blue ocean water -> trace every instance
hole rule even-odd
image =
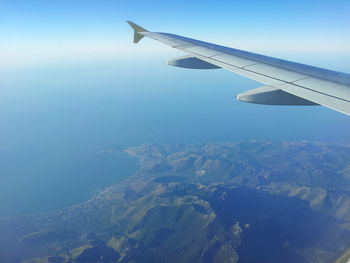
[[[61,65],[39,66],[29,69],[0,71],[0,216],[16,215],[57,209],[84,201],[98,189],[105,187],[133,173],[137,167],[135,161],[126,156],[100,155],[98,151],[120,145],[136,145],[144,143],[188,143],[238,141],[257,139],[278,141],[283,140],[306,140],[345,143],[350,143],[350,121],[349,117],[322,107],[285,107],[256,105],[237,102],[234,96],[243,91],[261,86],[261,84],[223,70],[201,71],[180,69],[166,66],[162,58],[125,60],[80,64],[76,63]],[[338,65],[339,70],[346,71],[349,64]],[[318,65],[326,67],[329,63],[325,60]]]

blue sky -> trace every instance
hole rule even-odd
[[[131,32],[125,21],[132,20],[151,30],[174,33],[244,49],[282,56],[288,52],[323,52],[350,53],[350,15],[350,1],[326,1],[322,0],[268,1],[182,1],[84,1],[4,0],[0,0],[0,48],[1,68],[24,66],[35,64],[68,61],[83,62],[91,60],[116,59],[133,56],[138,58],[148,56],[159,56],[173,52],[167,47],[147,41],[137,48],[130,44]]]

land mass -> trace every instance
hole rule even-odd
[[[25,216],[0,218],[0,262],[46,263],[119,262],[147,263],[228,262],[261,263],[300,262],[346,262],[346,255],[350,245],[350,146],[307,142],[286,142],[276,143],[260,141],[250,141],[242,143],[234,143],[183,145],[144,145],[133,147],[109,149],[98,154],[126,153],[138,159],[140,168],[134,175],[99,192],[89,201],[63,210]]]

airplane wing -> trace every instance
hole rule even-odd
[[[195,69],[209,69],[222,68],[247,77],[265,84],[265,86],[242,93],[236,97],[240,101],[262,104],[277,105],[322,105],[345,114],[350,115],[350,74],[338,72],[302,64],[253,53],[197,40],[177,35],[166,33],[150,32],[128,20],[129,25],[134,29],[134,43],[138,43],[144,36],[152,38],[172,47],[186,52],[188,55],[168,61],[168,64],[179,67]]]

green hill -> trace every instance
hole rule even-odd
[[[251,141],[243,143],[184,145],[147,145],[105,151],[109,154],[124,152],[133,156],[139,160],[140,168],[134,175],[101,191],[89,201],[63,210],[20,217],[0,218],[0,262],[56,263],[109,262],[157,263],[254,262],[264,263],[283,262],[332,262],[350,247],[350,147],[346,146],[305,142],[281,143]]]

